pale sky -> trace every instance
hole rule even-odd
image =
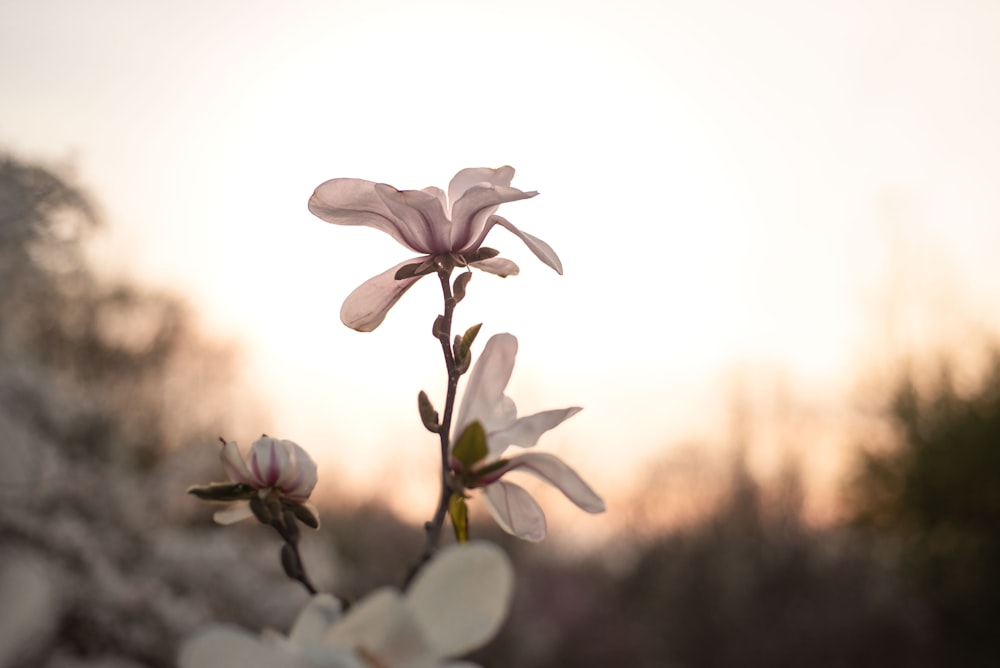
[[[622,489],[654,458],[678,444],[724,437],[737,386],[760,398],[761,409],[824,431],[821,447],[784,434],[769,440],[794,449],[816,468],[834,467],[845,445],[836,435],[864,370],[927,335],[996,330],[1000,280],[995,257],[1000,237],[1000,3],[985,1],[707,1],[353,2],[0,0],[0,145],[27,159],[71,164],[102,206],[109,228],[93,251],[103,271],[176,291],[192,300],[212,333],[244,344],[249,375],[272,415],[231,436],[247,443],[264,430],[305,445],[341,475],[335,484],[364,489],[434,462],[434,439],[418,426],[414,396],[423,388],[442,401],[443,367],[429,328],[441,301],[432,280],[413,288],[374,335],[352,332],[339,323],[340,303],[359,283],[413,254],[374,230],[331,226],[309,215],[305,202],[317,184],[334,177],[361,177],[402,188],[443,187],[461,167],[514,165],[515,186],[542,194],[501,208],[500,214],[555,247],[566,268],[561,278],[537,261],[517,239],[498,228],[487,242],[521,265],[522,275],[504,280],[477,272],[456,317],[458,328],[484,321],[483,336],[510,330],[522,343],[510,392],[523,413],[578,404],[586,410],[543,439],[539,447],[560,453],[599,489]]]

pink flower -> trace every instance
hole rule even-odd
[[[471,372],[455,425],[455,434],[460,434],[452,450],[452,471],[465,488],[482,488],[487,507],[498,524],[507,532],[523,539],[535,542],[544,539],[546,532],[545,516],[538,504],[525,489],[504,479],[508,473],[518,470],[533,474],[554,486],[579,507],[589,513],[602,513],[605,509],[604,502],[577,473],[556,456],[545,453],[523,453],[510,457],[503,456],[509,446],[534,447],[541,435],[582,410],[578,407],[545,411],[518,419],[515,404],[504,392],[512,373],[518,346],[516,337],[510,334],[497,334],[488,341]]]
[[[308,499],[317,482],[317,466],[307,452],[292,441],[275,439],[265,435],[254,442],[245,462],[235,442],[226,442],[221,453],[222,463],[227,475],[232,482],[249,488],[262,498],[273,496],[286,505],[302,506],[318,519],[316,511]],[[241,501],[215,514],[214,518],[218,523],[229,524],[253,516],[248,501]]]
[[[389,185],[359,179],[341,178],[328,181],[320,185],[309,200],[309,210],[319,218],[334,224],[370,226],[388,234],[401,244],[422,256],[401,263],[365,282],[348,296],[341,309],[341,319],[347,326],[360,331],[372,331],[383,321],[388,311],[419,278],[437,270],[439,264],[451,266],[471,266],[502,276],[515,275],[520,271],[514,262],[496,256],[496,251],[482,247],[485,238],[494,225],[500,225],[519,237],[540,260],[562,275],[562,264],[550,245],[532,235],[522,232],[507,220],[494,214],[500,204],[534,197],[538,192],[525,192],[510,186],[514,173],[514,168],[506,166],[497,169],[471,168],[461,170],[451,181],[447,194],[438,188],[401,191]]]

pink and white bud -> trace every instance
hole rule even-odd
[[[307,452],[292,441],[275,439],[264,435],[253,444],[245,462],[235,442],[227,442],[224,446],[221,455],[223,466],[230,480],[261,490],[273,489],[281,493],[283,497],[293,501],[306,501],[317,483],[317,466]]]

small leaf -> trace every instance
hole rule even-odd
[[[463,431],[452,450],[452,456],[460,462],[466,471],[471,470],[474,465],[488,455],[488,447],[485,432],[481,423],[477,420],[469,424]]]
[[[469,368],[471,364],[471,354],[470,350],[462,345],[462,337],[456,334],[453,345],[453,353],[456,369],[459,375],[464,374]]]
[[[418,409],[423,424],[427,429],[433,433],[438,433],[440,428],[439,419],[439,414],[434,408],[426,392],[421,391],[418,395]]]
[[[466,288],[472,277],[472,271],[465,271],[457,276],[454,282],[453,291],[454,300],[456,304],[462,301],[466,294]]]
[[[455,533],[456,539],[459,543],[464,543],[468,542],[468,511],[464,496],[460,493],[452,493],[449,502],[449,513]]]
[[[482,322],[469,328],[461,337],[456,336],[453,346],[453,353],[457,370],[459,374],[463,374],[469,369],[472,360],[471,347],[482,326]]]
[[[252,487],[239,483],[211,483],[207,485],[194,485],[186,489],[187,493],[191,494],[203,500],[212,501],[230,501],[245,500],[250,498],[257,492]]]
[[[462,343],[465,348],[470,349],[482,326],[482,322],[469,328],[462,337]]]

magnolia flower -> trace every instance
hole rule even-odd
[[[497,547],[488,543],[470,543],[446,547],[418,574],[404,594],[392,588],[378,589],[343,613],[340,603],[330,595],[315,595],[299,615],[287,637],[268,631],[261,637],[231,626],[212,627],[187,641],[180,651],[179,668],[476,668],[469,662],[446,662],[447,658],[461,656],[491,640],[507,615],[513,586],[513,569],[507,556]]]
[[[343,178],[330,180],[320,185],[309,200],[309,210],[319,218],[334,224],[368,226],[387,233],[400,243],[421,256],[401,263],[365,282],[348,296],[341,309],[341,319],[347,326],[360,331],[372,331],[383,321],[388,311],[419,278],[437,270],[439,266],[471,266],[502,276],[518,274],[519,268],[512,261],[496,257],[496,251],[481,246],[493,225],[500,225],[518,236],[540,260],[562,275],[562,263],[550,246],[540,239],[521,231],[508,221],[494,214],[500,204],[534,197],[538,192],[525,192],[509,186],[515,172],[511,166],[496,168],[470,168],[461,170],[451,181],[447,194],[439,188],[401,191],[389,185],[359,179]]]
[[[187,491],[204,499],[216,501],[235,501],[230,507],[215,513],[214,519],[221,524],[229,524],[254,516],[250,501],[255,497],[265,502],[289,508],[303,521],[314,528],[318,526],[318,513],[308,499],[317,482],[317,466],[306,451],[292,441],[275,439],[264,435],[253,444],[245,462],[235,442],[225,442],[221,454],[222,464],[232,484],[216,483],[205,486],[193,486]]]
[[[487,507],[498,524],[507,532],[525,540],[540,541],[546,536],[545,516],[538,504],[525,489],[504,479],[508,472],[520,470],[536,475],[556,487],[577,506],[589,513],[599,513],[605,510],[604,502],[577,474],[559,458],[551,454],[528,452],[509,457],[502,457],[509,446],[533,447],[541,435],[580,411],[579,407],[545,411],[518,419],[515,404],[504,392],[512,373],[518,346],[516,337],[510,334],[497,334],[488,341],[471,372],[456,422],[455,431],[459,436],[452,450],[451,467],[456,480],[465,488],[482,488]]]

